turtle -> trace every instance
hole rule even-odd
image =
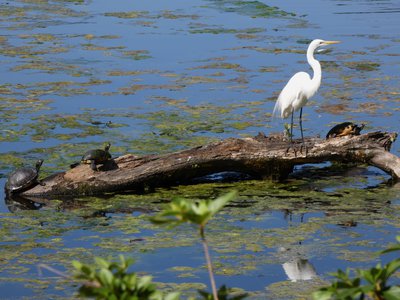
[[[365,127],[365,123],[360,126],[354,123],[350,122],[344,122],[339,124],[338,124],[331,128],[328,133],[327,132],[326,139],[327,139],[349,135],[360,135],[361,130]]]
[[[80,164],[80,163],[85,164],[90,164],[91,169],[95,171],[98,171],[97,166],[97,164],[103,164],[107,161],[111,159],[111,155],[109,152],[111,145],[110,143],[107,143],[104,149],[95,149],[89,150],[82,156],[81,161],[77,163],[71,164],[71,168],[73,168]]]
[[[15,193],[20,192],[29,188],[34,185],[39,184],[44,185],[44,183],[40,182],[38,179],[40,168],[43,163],[43,159],[39,159],[36,163],[35,167],[25,167],[17,169],[11,173],[8,177],[5,188],[10,193]]]

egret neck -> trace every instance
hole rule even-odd
[[[312,97],[317,91],[321,83],[322,74],[320,62],[314,58],[314,52],[316,47],[312,47],[312,45],[311,44],[307,51],[307,60],[309,64],[312,68],[314,73],[311,81],[312,85],[308,86],[307,93],[307,97],[308,99]]]

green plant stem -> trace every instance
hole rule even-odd
[[[215,280],[214,278],[211,260],[209,252],[208,244],[207,243],[204,232],[204,226],[200,225],[200,233],[204,250],[209,276],[212,290],[213,294],[214,300],[219,300],[218,297]]]

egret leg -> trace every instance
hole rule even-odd
[[[305,145],[303,133],[302,122],[302,106],[300,110],[299,123],[301,132],[302,144],[302,149],[304,146],[306,153],[307,156],[307,149]]]
[[[296,157],[296,150],[293,146],[293,131],[294,115],[294,109],[292,109],[291,120],[290,130],[289,145],[286,151],[287,154],[290,148],[293,148],[294,149],[295,155]]]
[[[294,114],[294,108],[292,111],[291,120],[290,135],[290,143],[294,142],[293,141],[292,139],[293,137],[293,130]]]
[[[302,126],[302,106],[300,110],[299,123],[301,132],[302,144],[304,145],[303,129]]]

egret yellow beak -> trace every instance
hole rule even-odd
[[[323,43],[324,45],[337,44],[341,42],[339,41],[324,41]]]

